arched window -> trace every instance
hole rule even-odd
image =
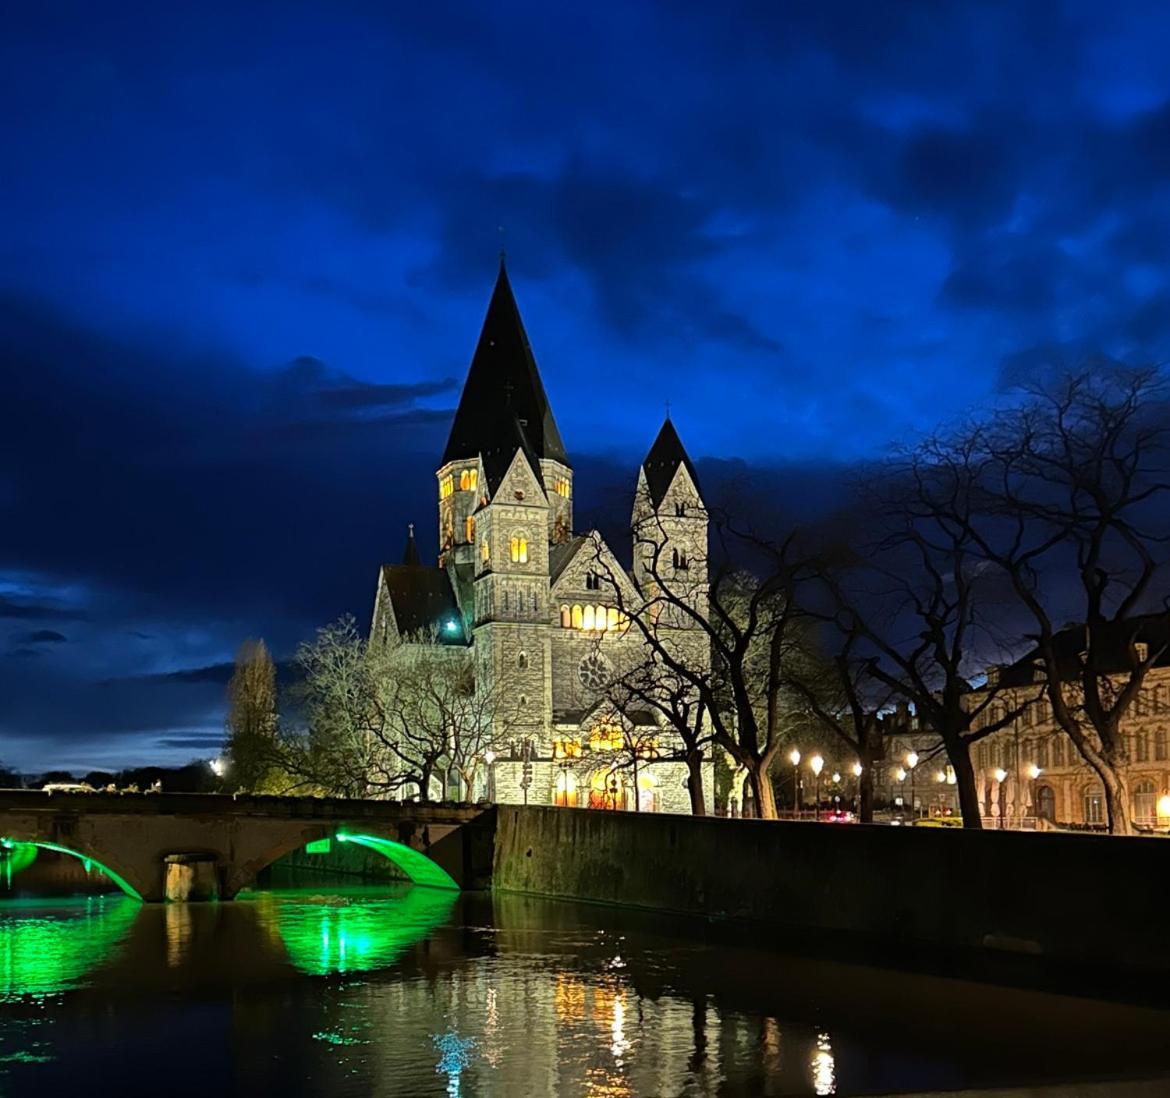
[[[1050,822],[1055,822],[1056,817],[1055,804],[1055,793],[1052,787],[1045,785],[1040,785],[1036,791],[1036,812],[1037,816]]]
[[[573,605],[571,612],[571,623],[573,628],[580,629],[584,628],[583,615],[583,608],[579,605]]]
[[[600,576],[596,573],[590,572],[586,574],[585,584],[586,590],[598,590],[600,585]]]
[[[465,528],[466,540],[469,544],[475,542],[475,519],[471,516],[467,516],[465,523]]]
[[[554,805],[564,807],[577,807],[578,801],[577,780],[575,775],[567,770],[561,770],[557,776],[555,786]]]
[[[1149,735],[1147,730],[1140,730],[1135,735],[1135,760],[1138,762],[1145,762],[1149,761]]]
[[[589,605],[584,607],[583,619],[581,627],[586,630],[593,630],[595,627],[595,611],[593,606]]]
[[[512,563],[527,563],[528,559],[528,546],[526,536],[515,534],[511,537],[510,546],[510,554]]]
[[[1140,824],[1153,825],[1156,821],[1156,789],[1152,781],[1144,780],[1133,787],[1132,794],[1132,810],[1134,821]]]
[[[481,544],[481,560],[486,564],[490,559],[490,547],[489,542],[486,537]]]
[[[1042,737],[1037,741],[1036,754],[1036,764],[1042,769],[1046,769],[1049,764],[1049,743],[1047,737]]]
[[[620,618],[619,611],[615,608],[611,607],[606,610],[608,628],[612,630],[619,628],[620,622]]]
[[[528,666],[528,659],[526,653],[521,652],[518,657],[518,666],[519,670],[526,670]]]
[[[465,469],[460,472],[459,486],[460,490],[468,490],[470,486],[470,470]]]
[[[1083,801],[1084,823],[1090,825],[1099,825],[1104,823],[1105,816],[1104,811],[1104,796],[1102,786],[1093,784],[1085,787],[1083,794]]]
[[[683,502],[676,502],[675,507],[675,514],[679,517],[684,517],[686,514],[686,504]]]
[[[570,608],[567,604],[560,607],[561,623],[562,628],[572,628],[572,616]]]
[[[679,567],[680,559],[679,549],[675,548],[672,551],[672,566],[677,569]]]
[[[1154,734],[1154,756],[1156,761],[1165,761],[1167,758],[1167,731],[1163,728],[1158,728]]]
[[[605,606],[597,606],[595,609],[595,623],[594,628],[598,631],[606,631],[607,627],[607,612]]]

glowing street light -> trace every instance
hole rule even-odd
[[[814,819],[819,819],[820,796],[819,778],[824,766],[824,759],[818,754],[810,758],[809,765],[814,774],[815,780],[815,796]]]
[[[852,772],[855,777],[860,778],[864,770],[863,765],[859,762],[855,762],[852,767]]]
[[[795,748],[789,753],[788,758],[794,769],[794,778],[793,809],[798,818],[801,812],[800,797],[800,785],[799,764],[801,760],[801,754],[799,750]]]
[[[905,761],[910,773],[911,791],[911,810],[913,815],[917,816],[915,789],[915,770],[919,761],[919,755],[912,749],[907,755]]]
[[[219,757],[209,760],[208,764],[214,775],[218,778],[223,778],[227,769],[227,765],[226,760],[221,757]]]
[[[1043,769],[1034,763],[1029,765],[1027,773],[1030,779],[1034,781],[1040,777]]]
[[[1002,768],[997,768],[994,772],[994,776],[997,782],[1002,784],[1005,780],[1007,776],[1007,771]]]

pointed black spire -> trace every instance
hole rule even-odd
[[[402,558],[402,564],[407,565],[421,565],[421,560],[414,536],[414,523],[408,524],[408,535]]]
[[[643,463],[653,507],[657,508],[668,490],[680,465],[684,465],[698,489],[699,483],[696,471],[676,431],[668,411],[662,427]]]
[[[518,424],[529,449],[538,458],[547,458],[569,464],[508,279],[502,252],[496,283],[442,459],[442,464],[511,446],[510,455],[515,453],[512,422]]]

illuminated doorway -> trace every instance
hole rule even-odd
[[[614,811],[626,811],[632,808],[632,790],[624,774],[615,770],[601,769],[594,772],[590,780],[589,799],[588,804],[590,808]]]

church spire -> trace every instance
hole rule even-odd
[[[402,564],[407,565],[421,565],[421,560],[420,555],[415,541],[414,532],[414,523],[408,524],[408,534],[402,558]]]
[[[659,506],[666,494],[680,465],[684,466],[698,490],[699,486],[697,473],[682,443],[671,419],[668,406],[667,414],[658,435],[643,462],[643,467],[652,503],[655,508]]]
[[[502,252],[496,282],[442,459],[442,465],[508,447],[514,455],[515,424],[533,455],[568,464],[565,450],[550,407],[507,274],[505,260]]]

